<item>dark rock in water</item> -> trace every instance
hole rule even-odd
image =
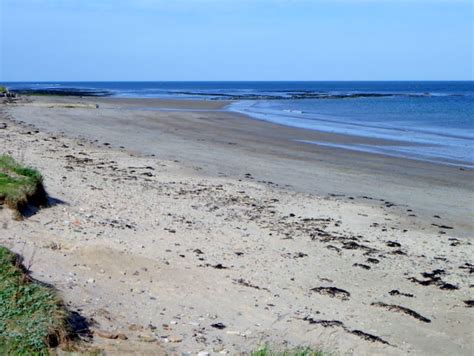
[[[111,96],[112,92],[104,90],[81,89],[75,88],[51,88],[47,89],[24,89],[12,90],[11,92],[15,94],[24,95],[45,95],[68,96],[73,96],[96,97],[102,97]]]
[[[427,96],[427,94],[416,94],[394,93],[375,93],[371,92],[349,93],[335,93],[309,90],[296,90],[294,91],[286,91],[282,92],[276,91],[266,94],[262,93],[256,94],[249,93],[245,94],[221,93],[217,92],[182,91],[176,92],[176,94],[185,95],[200,96],[208,98],[212,100],[294,100],[317,99],[333,100],[367,98],[399,97],[416,97]]]

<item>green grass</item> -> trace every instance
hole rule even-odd
[[[255,350],[251,352],[250,356],[327,356],[327,354],[321,351],[317,350],[307,347],[301,347],[293,349],[283,350],[275,350],[271,349],[268,345],[264,345]]]
[[[7,88],[3,86],[0,86],[0,94],[8,93],[7,92]]]
[[[21,266],[18,257],[5,248],[0,247],[0,355],[49,355],[49,348],[63,342],[67,339],[67,313],[61,302],[52,289],[30,279]]]
[[[4,203],[11,208],[20,213],[23,208],[29,203],[39,206],[45,206],[47,203],[47,197],[43,185],[43,179],[41,175],[37,170],[27,167],[22,166],[11,157],[7,155],[0,155],[0,205]]]

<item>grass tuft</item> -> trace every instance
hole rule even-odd
[[[47,206],[47,196],[43,184],[43,179],[40,173],[35,169],[23,166],[18,163],[11,157],[7,155],[0,155],[0,205],[5,204],[12,209],[17,212],[19,218],[22,211],[29,203],[39,207]]]
[[[250,353],[251,356],[327,356],[327,354],[319,350],[315,350],[309,347],[300,347],[292,349],[284,350],[275,350],[271,349],[268,345],[264,345],[255,350]]]
[[[66,342],[69,335],[68,331],[67,312],[62,303],[53,290],[31,279],[25,271],[20,262],[20,257],[14,254],[5,248],[0,247],[0,355],[49,355],[49,348],[57,346]]]

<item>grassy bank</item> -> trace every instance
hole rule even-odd
[[[321,351],[312,349],[308,347],[302,347],[293,349],[283,350],[277,350],[270,348],[267,344],[251,352],[251,356],[323,356],[328,355]]]
[[[43,185],[43,180],[41,175],[37,170],[27,167],[22,166],[9,156],[5,155],[0,155],[0,205],[5,204],[20,215],[22,211],[28,204],[32,204],[36,206],[45,206],[47,203],[47,197]]]
[[[61,302],[52,289],[30,279],[19,262],[19,257],[0,246],[0,355],[49,355],[49,348],[56,346],[66,340],[68,334],[67,329],[67,313]]]

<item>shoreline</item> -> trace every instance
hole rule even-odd
[[[401,215],[406,216],[401,206],[419,211],[417,218],[436,224],[432,216],[442,215],[448,225],[454,225],[460,237],[472,235],[473,225],[469,220],[474,213],[474,195],[473,170],[428,162],[302,143],[297,140],[316,141],[332,145],[356,144],[367,145],[390,145],[397,142],[306,130],[284,126],[250,118],[244,115],[225,111],[213,111],[224,109],[228,102],[184,100],[96,98],[35,97],[32,103],[14,108],[21,120],[54,133],[60,132],[92,141],[106,143],[115,148],[123,147],[136,154],[150,155],[169,160],[177,160],[189,167],[194,167],[211,176],[222,175],[245,178],[249,163],[256,180],[274,182],[300,192],[320,195],[333,194],[346,196],[367,203],[363,196],[390,201],[397,205]],[[80,105],[73,109],[54,107],[55,114],[62,115],[62,122],[49,117],[33,120],[32,109],[47,112],[51,107],[48,102]],[[139,108],[169,108],[174,106],[179,111],[147,111]],[[94,107],[98,103],[99,109],[81,108],[80,102]],[[249,162],[240,161],[240,155],[246,156]],[[194,109],[211,111],[201,112]],[[187,152],[193,152],[192,158]]]
[[[261,118],[259,115],[232,107],[242,100],[224,100],[173,98],[151,98],[108,96],[56,96],[52,95],[26,97],[37,98],[49,98],[61,102],[66,102],[81,100],[88,102],[114,103],[118,105],[128,104],[121,108],[125,110],[137,110],[179,112],[189,111],[206,113],[211,112],[224,112],[256,121],[265,122],[269,124],[299,131],[308,131],[317,133],[325,136],[321,141],[299,140],[304,144],[323,146],[363,153],[427,163],[457,167],[461,169],[474,170],[473,162],[439,156],[428,156],[421,154],[407,153],[402,150],[390,150],[390,146],[409,147],[427,147],[431,145],[418,142],[399,140],[393,138],[373,137],[369,135],[332,132],[321,129],[291,125]],[[335,140],[330,138],[341,138]]]
[[[433,146],[433,142],[428,142],[427,138],[437,133],[423,130],[418,130],[379,126],[368,125],[367,123],[348,122],[340,121],[326,114],[319,117],[289,116],[290,114],[268,110],[253,110],[249,102],[234,102],[227,107],[229,111],[241,114],[253,119],[293,128],[339,135],[347,137],[347,144],[333,145],[331,147],[388,156],[460,167],[467,169],[474,169],[474,160],[470,157],[453,157],[452,151],[443,154],[423,151]],[[366,138],[378,141],[370,144],[350,144],[351,138],[354,140]],[[461,136],[447,135],[443,139],[455,139],[464,140],[464,146],[470,138]],[[331,146],[324,142],[312,141],[305,141],[310,144]],[[403,138],[406,133],[405,129],[412,133],[409,139]],[[424,139],[414,138],[415,134],[425,136]],[[445,141],[438,147],[446,147]],[[440,141],[435,143],[439,145]]]
[[[424,164],[306,147],[284,140],[289,130],[224,113],[184,113],[125,111],[116,103],[99,102],[99,108],[78,106],[70,100],[67,108],[48,99],[42,99],[39,106],[24,103],[0,107],[0,121],[6,125],[0,132],[0,149],[39,169],[44,174],[46,189],[55,203],[50,208],[39,211],[22,221],[12,221],[6,209],[0,209],[0,244],[22,253],[32,264],[33,277],[55,286],[69,307],[94,322],[91,344],[109,354],[207,352],[214,354],[247,354],[264,343],[281,347],[312,346],[329,352],[384,355],[445,353],[472,354],[470,302],[473,246],[468,236],[472,230],[470,219],[471,172]],[[112,334],[125,334],[126,340],[103,337]]]

